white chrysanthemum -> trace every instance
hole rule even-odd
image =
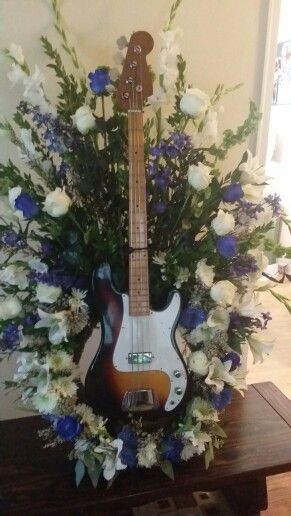
[[[32,397],[32,404],[36,410],[37,410],[42,413],[51,413],[55,408],[58,402],[59,397],[53,392],[49,392],[45,394],[37,394]]]
[[[66,324],[67,322],[68,333],[73,334],[71,335],[79,334],[87,325],[89,321],[89,316],[87,306],[82,308],[83,309],[78,312],[68,311],[67,313],[67,317]]]
[[[201,425],[199,423],[199,425],[191,430],[187,431],[183,433],[183,437],[187,442],[187,440],[191,443],[194,448],[195,452],[195,454],[200,455],[205,451],[205,445],[211,441],[211,436],[205,432],[201,432],[199,429]]]
[[[98,416],[94,414],[92,408],[84,404],[79,403],[75,408],[75,412],[80,416],[81,423],[87,426],[92,435],[97,435],[101,433],[102,435],[106,422],[102,416]]]
[[[200,376],[205,376],[208,374],[209,366],[209,361],[207,357],[203,351],[199,350],[194,352],[190,354],[188,361],[188,366],[192,372],[193,371],[196,374]]]
[[[205,258],[200,260],[197,264],[195,275],[197,279],[201,281],[205,286],[209,288],[212,286],[215,274],[214,270],[214,266],[210,266],[206,264],[207,259]]]
[[[191,442],[186,442],[181,452],[181,458],[183,461],[187,461],[197,454],[196,447],[195,448]]]
[[[71,371],[75,367],[71,356],[66,352],[62,350],[55,352],[48,355],[47,355],[46,359],[50,369],[51,369],[56,372],[63,371]]]
[[[77,391],[77,386],[75,382],[73,381],[71,376],[65,376],[63,377],[59,377],[51,382],[50,386],[51,390],[57,394],[58,395],[65,397],[72,397],[76,395]]]
[[[157,462],[158,457],[157,446],[156,442],[150,439],[147,443],[139,447],[138,450],[137,454],[138,462],[139,467],[150,468],[156,464]]]
[[[72,291],[72,295],[69,299],[69,304],[71,308],[74,312],[78,312],[84,308],[87,308],[87,305],[84,300],[86,298],[87,292],[88,291],[82,291],[78,289],[73,288]]]

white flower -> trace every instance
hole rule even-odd
[[[73,380],[71,376],[61,376],[51,382],[50,387],[52,391],[53,392],[60,396],[65,397],[72,397],[76,395],[77,391],[77,386],[75,382]]]
[[[262,250],[258,249],[251,249],[246,253],[254,257],[256,261],[258,269],[259,269],[259,274],[263,272],[265,270],[269,263],[268,257],[266,256]]]
[[[206,263],[207,259],[205,258],[200,260],[197,264],[195,275],[197,279],[201,281],[205,286],[209,288],[212,286],[215,274],[214,270],[214,266],[208,266]]]
[[[158,455],[157,448],[157,444],[153,441],[149,440],[147,443],[139,447],[138,450],[137,454],[138,462],[139,467],[151,468],[153,466],[157,463]]]
[[[239,166],[239,170],[243,172],[240,177],[240,182],[243,184],[262,185],[265,181],[265,172],[264,168],[260,165],[257,157],[253,157],[251,152],[247,149],[247,160]]]
[[[14,374],[13,379],[15,381],[21,381],[27,378],[28,374],[35,368],[40,366],[39,365],[37,358],[37,353],[31,352],[19,352],[17,360],[17,364],[19,364],[17,368],[17,372]]]
[[[200,376],[206,376],[208,373],[209,366],[209,362],[207,357],[204,352],[200,350],[201,351],[196,351],[192,353],[189,357],[188,361],[188,365],[191,371],[195,373]]]
[[[116,41],[117,45],[120,51],[121,50],[122,50],[128,46],[128,42],[126,36],[124,35],[120,36]]]
[[[51,314],[44,311],[38,308],[38,313],[40,320],[35,324],[35,328],[40,328],[44,327],[49,328],[49,333],[48,337],[50,342],[54,345],[60,344],[64,339],[67,340],[68,327],[67,322],[67,311],[62,311]]]
[[[12,87],[16,85],[18,83],[23,81],[26,76],[25,72],[24,72],[20,66],[15,63],[12,63],[12,71],[8,72],[7,76],[9,81],[12,83]]]
[[[262,201],[265,186],[263,185],[243,184],[242,189],[244,193],[244,200],[251,202],[256,204]]]
[[[13,210],[15,209],[15,202],[18,197],[21,193],[21,189],[22,190],[20,186],[17,186],[10,189],[9,188],[8,196],[10,205]]]
[[[215,110],[209,110],[206,115],[201,135],[202,139],[202,144],[207,147],[212,145],[217,142],[218,136],[218,130],[217,111]]]
[[[35,69],[33,74],[28,76],[26,74],[23,79],[23,83],[25,87],[23,96],[27,99],[27,101],[33,105],[38,105],[42,111],[46,112],[50,110],[50,108],[47,102],[44,97],[44,94],[42,86],[44,82],[44,77],[40,71],[37,65],[35,65]]]
[[[170,99],[169,95],[161,86],[154,91],[152,95],[148,97],[147,101],[153,108],[156,112],[162,105],[168,104]]]
[[[161,42],[162,48],[171,49],[176,45],[177,45],[177,41],[181,39],[182,35],[183,34],[182,29],[177,27],[177,28],[160,32],[159,35],[161,39]]]
[[[198,191],[200,191],[206,189],[209,185],[212,179],[210,175],[210,168],[202,163],[198,163],[198,165],[190,165],[188,169],[188,181],[190,185]]]
[[[218,416],[217,411],[213,409],[212,405],[207,400],[203,399],[200,397],[196,397],[191,403],[189,413],[191,412],[193,417],[199,422],[208,421],[212,421],[217,422],[218,420]]]
[[[185,443],[183,448],[181,452],[181,458],[183,461],[187,461],[197,454],[196,449],[192,443],[192,442],[189,441]]]
[[[234,303],[237,306],[236,310],[241,316],[254,318],[258,316],[259,315],[258,306],[259,305],[258,301],[259,293],[256,294],[251,290],[240,296],[239,296],[237,300],[235,298]]]
[[[165,265],[166,261],[166,253],[164,252],[159,251],[158,254],[154,255],[153,258],[153,263],[154,263],[161,266]]]
[[[59,351],[51,353],[52,354],[47,355],[46,360],[49,366],[49,368],[56,372],[63,371],[70,371],[74,368],[74,364],[71,355],[70,355],[66,352],[62,350],[59,350]]]
[[[13,264],[11,264],[6,267],[0,271],[0,282],[2,282],[11,285],[18,286],[19,290],[25,290],[28,286],[29,283],[27,278],[28,272],[26,268],[21,266],[17,266]]]
[[[91,408],[87,405],[81,403],[76,405],[75,411],[80,417],[80,421],[87,426],[89,430],[92,435],[98,435],[104,433],[104,429],[106,422],[102,416],[96,416]]]
[[[187,334],[186,338],[187,342],[188,342],[193,345],[196,345],[209,339],[208,338],[207,331],[205,323],[199,325],[188,334]]]
[[[179,270],[178,275],[174,284],[175,287],[176,285],[176,288],[180,288],[182,283],[184,283],[188,281],[190,274],[190,272],[188,268],[186,266],[185,268],[181,267]]]
[[[180,108],[182,112],[188,115],[195,117],[205,113],[210,104],[210,99],[208,95],[202,91],[196,88],[192,88],[186,90],[180,101]]]
[[[224,306],[231,305],[233,301],[237,288],[230,281],[226,280],[216,282],[211,288],[210,293],[211,298],[218,304]]]
[[[62,216],[66,214],[72,202],[69,196],[65,193],[64,189],[57,187],[55,190],[48,193],[44,202],[44,210],[51,216],[56,218]]]
[[[35,148],[35,146],[32,140],[32,130],[30,129],[21,128],[20,131],[20,140],[24,146],[26,151],[28,155],[32,157],[37,155],[38,154]]]
[[[228,385],[234,386],[236,382],[233,376],[229,372],[233,362],[229,361],[222,363],[218,357],[213,357],[209,366],[209,370],[207,378],[205,380],[206,384],[214,387],[216,393],[220,393],[223,389],[225,383],[230,384]]]
[[[13,43],[11,43],[9,47],[9,56],[12,58],[21,65],[23,65],[25,61],[23,53],[22,47],[17,45]]]
[[[219,306],[209,311],[209,315],[207,321],[207,325],[212,328],[214,328],[223,331],[227,331],[230,323],[230,317],[228,311],[224,308]]]
[[[261,340],[258,336],[254,335],[248,337],[248,343],[253,356],[253,364],[256,364],[258,362],[262,363],[263,361],[263,354],[265,354],[269,355],[272,350],[274,343],[274,341],[267,341]]]
[[[94,449],[95,454],[100,454],[103,459],[102,465],[104,478],[109,481],[114,477],[116,471],[126,469],[127,466],[122,463],[119,457],[123,446],[123,441],[120,439],[114,439],[111,443],[107,445],[101,444]]]
[[[161,41],[161,50],[158,57],[158,73],[162,76],[162,80],[163,86],[166,91],[171,90],[174,88],[178,76],[177,61],[177,55],[181,52],[177,42],[181,35],[181,31],[182,30],[178,29],[160,32]]]
[[[39,273],[46,273],[48,270],[48,266],[39,259],[41,258],[32,257],[28,262],[29,265],[32,270],[34,270]]]
[[[62,291],[61,287],[57,287],[48,285],[44,283],[38,283],[37,287],[36,288],[36,296],[38,300],[42,303],[50,304],[54,303],[58,299],[62,292]]]
[[[84,105],[77,109],[74,115],[71,116],[73,123],[77,128],[83,135],[87,134],[90,130],[95,128],[95,119],[91,110],[89,106],[88,105]]]
[[[15,296],[11,296],[4,298],[0,298],[0,320],[4,320],[11,319],[18,316],[21,312],[22,310],[22,306],[20,300]]]
[[[58,397],[55,393],[51,392],[49,392],[45,394],[35,394],[32,398],[32,403],[35,409],[42,413],[50,413],[54,410],[56,406],[58,401]]]
[[[87,291],[82,291],[78,289],[73,288],[72,291],[72,295],[69,299],[69,304],[71,308],[74,312],[78,312],[83,309],[87,309],[87,304],[83,301],[86,297],[87,293]]]
[[[212,220],[211,225],[217,235],[222,236],[227,234],[233,231],[235,226],[235,220],[232,214],[225,212],[224,211],[220,209],[218,212],[217,216]]]
[[[205,450],[205,444],[211,441],[211,436],[205,432],[200,432],[199,428],[201,424],[200,422],[193,430],[190,430],[183,433],[183,439],[189,442],[185,444],[187,445],[191,444],[194,448],[194,452],[192,456],[195,454],[196,455],[201,455]],[[190,451],[189,447],[188,449],[182,451],[185,456],[186,452],[189,456]],[[190,458],[190,456],[187,457]]]

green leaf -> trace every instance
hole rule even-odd
[[[206,450],[204,458],[205,458],[205,468],[208,469],[211,462],[213,461],[214,457],[214,453],[213,446],[212,442],[209,442],[207,450]]]
[[[85,466],[83,462],[79,459],[78,459],[75,465],[75,478],[76,486],[78,487],[80,483],[84,476],[85,472]]]
[[[174,481],[175,478],[174,473],[173,466],[171,462],[167,460],[165,460],[160,462],[160,467],[164,474]]]
[[[92,483],[93,487],[96,488],[98,484],[99,479],[101,474],[102,468],[101,463],[96,460],[93,465],[89,467],[87,465],[87,471]]]

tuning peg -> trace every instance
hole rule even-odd
[[[125,36],[124,35],[120,37],[119,37],[116,42],[119,49],[120,50],[122,50],[128,46],[128,42]]]

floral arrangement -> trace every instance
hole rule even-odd
[[[78,360],[87,339],[99,320],[90,291],[91,272],[102,263],[110,263],[116,288],[124,292],[127,288],[127,207],[128,203],[127,120],[116,104],[115,93],[120,70],[101,66],[87,75],[80,66],[76,51],[70,44],[64,30],[57,0],[52,0],[56,29],[60,36],[63,49],[71,59],[74,72],[67,73],[59,53],[44,36],[40,39],[60,87],[56,107],[49,100],[44,91],[45,78],[38,67],[31,71],[20,47],[12,43],[4,52],[12,67],[8,74],[9,82],[23,87],[23,97],[18,104],[12,123],[1,121],[1,133],[17,146],[21,165],[19,169],[11,160],[0,166],[0,240],[1,244],[0,297],[0,350],[2,359],[18,351],[18,368],[12,380],[5,383],[7,388],[20,388],[22,402],[48,420],[48,428],[39,432],[49,447],[69,441],[71,445],[70,459],[76,460],[76,484],[80,483],[86,471],[96,487],[101,473],[111,483],[118,471],[126,468],[159,466],[172,478],[172,464],[204,453],[207,467],[226,436],[219,424],[219,414],[231,401],[233,390],[241,392],[246,388],[245,369],[242,364],[242,345],[248,345],[257,363],[272,346],[261,337],[271,317],[258,303],[259,292],[267,289],[291,311],[287,300],[259,279],[268,262],[265,252],[290,257],[291,251],[272,242],[267,236],[279,217],[288,224],[277,195],[264,196],[265,175],[263,168],[248,150],[234,170],[223,176],[219,171],[219,162],[224,160],[233,146],[243,143],[256,129],[261,114],[252,102],[248,117],[236,131],[226,130],[218,142],[218,122],[221,98],[230,91],[220,84],[212,96],[187,84],[186,65],[178,46],[180,31],[171,27],[181,0],[174,2],[162,33],[158,67],[158,84],[148,102],[148,117],[144,125],[148,202],[149,268],[151,302],[154,309],[163,306],[167,294],[174,284],[180,292],[183,303],[178,329],[184,341],[183,352],[189,375],[191,398],[184,412],[171,427],[148,433],[143,428],[142,419],[133,419],[114,436],[109,433],[106,420],[83,402]],[[123,37],[118,40],[120,64],[125,41]]]

